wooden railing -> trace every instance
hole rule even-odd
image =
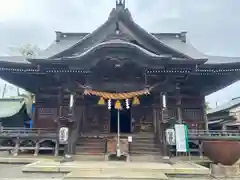
[[[33,129],[25,128],[14,128],[4,127],[0,127],[0,137],[47,137],[52,138],[57,137],[57,131],[53,129],[34,128]]]
[[[56,130],[52,129],[34,128],[32,129],[26,128],[14,128],[4,127],[0,127],[0,137],[23,137],[42,138],[57,138],[58,136],[58,134]],[[188,133],[189,138],[194,137],[196,138],[199,137],[240,137],[240,131],[234,130],[207,130],[209,131],[203,130],[189,130]],[[161,133],[159,131],[158,129],[157,134]],[[106,137],[109,134],[105,134]]]

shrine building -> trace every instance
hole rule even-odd
[[[68,154],[106,154],[112,151],[107,143],[120,135],[120,144],[126,148],[126,137],[132,136],[131,154],[151,154],[164,155],[168,153],[165,135],[165,131],[173,122],[187,125],[189,129],[208,129],[205,107],[205,96],[225,87],[240,79],[240,58],[212,56],[201,53],[189,43],[186,32],[166,33],[154,33],[148,32],[134,21],[128,8],[125,7],[125,1],[116,1],[116,5],[110,13],[108,19],[91,33],[84,33],[56,32],[56,38],[49,47],[41,52],[36,56],[26,58],[22,57],[0,56],[0,77],[7,81],[28,91],[35,94],[35,105],[33,119],[33,128],[49,128],[58,130],[62,127],[69,127],[68,148]]]

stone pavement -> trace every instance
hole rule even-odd
[[[161,179],[163,180],[168,179],[166,175],[194,175],[192,176],[198,175],[209,176],[209,169],[196,164],[191,162],[178,162],[172,165],[164,163],[150,163],[146,162],[142,163],[126,162],[116,162],[106,161],[98,162],[100,161],[92,162],[78,162],[80,161],[60,163],[56,161],[50,160],[41,160],[24,166],[22,169],[23,172],[41,172],[68,173],[65,178],[71,179],[84,178],[96,178],[107,179],[105,178],[112,179],[145,179]]]
[[[66,178],[66,174],[52,173],[23,173],[21,170],[23,166],[21,165],[4,164],[0,164],[0,180],[69,180],[68,178],[64,179],[65,176]],[[191,176],[189,177],[168,177],[168,180],[188,180],[192,179],[197,180],[213,180],[213,178],[207,177],[196,177],[192,178]],[[88,179],[90,178],[74,178],[71,180],[84,180],[82,179],[94,180],[94,178]],[[232,179],[225,179],[225,178],[221,180],[239,180],[239,178]],[[146,176],[145,176],[144,180],[149,180],[152,178],[146,178]],[[112,178],[105,178],[103,179],[108,179],[110,180]],[[114,178],[113,176],[112,179]]]
[[[0,180],[63,180],[63,178],[35,178],[37,179],[33,178],[28,178],[24,177],[20,178],[1,178],[0,176]]]
[[[32,157],[26,156],[14,157],[8,156],[10,157],[0,157],[0,163],[12,163],[14,164],[0,164],[0,180],[3,179],[21,180],[26,179],[38,180],[42,179],[46,180],[50,179],[54,179],[58,180],[63,179],[72,179],[76,180],[85,179],[99,179],[100,176],[103,179],[120,179],[118,178],[127,179],[158,179],[181,180],[190,179],[192,178],[181,177],[175,178],[169,177],[169,174],[173,176],[175,174],[190,174],[192,175],[197,174],[197,177],[194,176],[194,179],[199,180],[208,180],[209,169],[198,165],[192,162],[180,161],[176,160],[172,165],[163,163],[129,162],[122,162],[100,161],[80,161],[64,163],[59,162],[60,158],[41,157]],[[19,165],[13,163],[22,163],[29,164],[27,165]],[[199,179],[199,174],[201,178]]]
[[[61,179],[65,176],[64,175],[63,173],[50,173],[52,174],[46,173],[23,173],[22,170],[23,165],[15,164],[0,164],[0,180],[5,179],[19,179],[17,180],[30,179],[35,180],[40,179],[44,180],[53,179],[51,180],[57,179],[55,180]]]
[[[154,179],[163,180],[167,180],[168,178],[164,173],[158,172],[153,173],[151,172],[125,172],[125,173],[117,171],[113,170],[115,171],[108,172],[110,171],[74,171],[68,174],[63,178],[67,180],[74,179],[79,179],[77,178],[87,179],[91,178],[92,179]]]

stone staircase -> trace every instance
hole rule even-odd
[[[97,160],[99,157],[99,160],[103,160],[104,159],[105,147],[105,140],[102,138],[96,137],[87,138],[89,137],[80,137],[76,143],[76,158],[80,160],[81,159],[82,161],[84,157],[84,160]]]
[[[132,161],[157,161],[161,160],[161,156],[159,144],[155,142],[155,135],[152,133],[142,133],[144,134],[139,134],[135,137],[133,137],[133,140],[131,146],[131,156]]]

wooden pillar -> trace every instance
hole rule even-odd
[[[14,153],[13,154],[14,156],[18,156],[19,152],[20,142],[20,137],[17,137],[15,141]]]
[[[76,123],[75,118],[75,97],[77,96],[73,95],[72,94],[73,98],[73,101],[72,108],[70,104],[69,105],[69,111],[68,118],[71,118],[68,121],[67,125],[69,129],[69,136],[67,148],[67,154],[70,155],[74,154],[75,148],[74,144],[75,140],[75,128],[76,130],[75,124],[76,126],[75,121]],[[71,100],[71,94],[70,96],[70,102]]]
[[[36,142],[36,144],[34,152],[34,156],[38,156],[39,153],[40,143],[38,139]]]
[[[176,98],[177,103],[176,101],[177,111],[177,122],[181,124],[183,123],[183,119],[182,108],[182,99],[180,89],[180,87],[177,87]]]
[[[157,120],[158,122],[157,115],[157,111],[154,106],[152,106],[153,114],[153,123],[154,133],[157,137],[158,136],[157,132],[158,134],[157,127],[157,122],[158,124]]]
[[[84,106],[81,105],[81,109],[77,109],[76,104],[76,100],[73,107],[72,115],[73,121],[71,124],[71,142],[72,140],[71,145],[71,149],[70,153],[73,154],[77,153],[76,152],[76,143],[79,137],[79,132],[81,128],[81,122],[84,117]]]
[[[69,108],[69,110],[66,109],[68,113],[66,115],[63,111],[63,109],[64,95],[63,90],[60,90],[59,94],[58,103],[59,106],[58,111],[57,127],[58,131],[56,132],[59,132],[60,128],[63,127],[67,127],[68,129],[68,142],[65,146],[65,156],[67,159],[71,159],[71,156],[74,152],[74,143],[73,138],[74,140],[73,129],[75,120],[74,113],[75,105],[73,102],[73,107]],[[59,139],[58,139],[55,146],[55,153],[53,153],[57,156],[59,152]]]
[[[168,145],[166,139],[166,132],[165,134],[167,127],[167,123],[168,123],[166,118],[168,118],[167,103],[167,94],[165,93],[161,93],[160,96],[162,98],[160,98],[162,102],[161,106],[162,106],[161,116],[162,121],[161,126],[161,136],[163,148],[163,153],[164,159],[169,159],[169,150]]]
[[[199,152],[200,158],[203,158],[203,142],[201,141],[199,141]]]
[[[202,95],[201,98],[202,96],[202,106],[203,118],[206,132],[207,131],[209,130],[208,123],[207,113],[206,110],[207,112],[206,105],[205,96]]]
[[[62,110],[63,106],[62,108],[64,98],[64,94],[62,89],[59,90],[58,98],[58,102],[57,115],[58,118],[56,119],[57,127],[57,133],[59,133],[59,131],[62,125],[61,126],[60,118],[63,114],[63,108]],[[55,150],[54,154],[57,155],[59,154],[59,146],[60,142],[59,141],[59,137],[58,139],[57,137],[55,146]]]
[[[160,114],[161,108],[158,104],[157,106],[153,107],[153,111],[154,123],[154,131],[157,139],[160,144],[161,145],[162,145],[162,141],[161,128],[161,121],[160,121],[161,119]]]
[[[32,122],[32,128],[36,128],[37,126],[37,122],[36,124],[37,120],[38,116],[37,118],[37,111],[36,104],[35,102],[33,107],[34,107],[32,114],[32,120],[31,118]]]
[[[39,90],[38,89],[35,95],[34,110],[32,114],[32,128],[37,128],[38,115],[37,110],[37,102],[38,96],[39,92],[38,94]]]

